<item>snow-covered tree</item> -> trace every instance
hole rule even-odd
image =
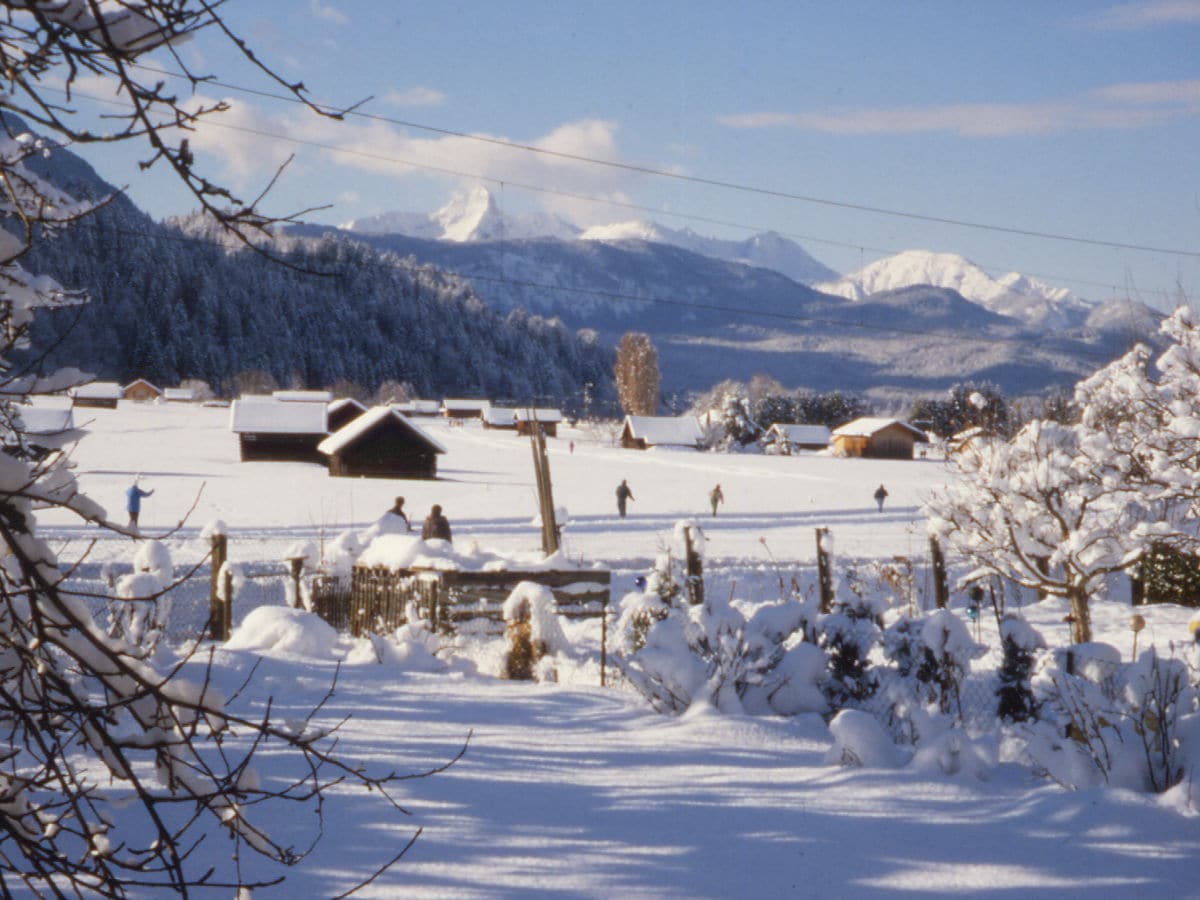
[[[144,54],[203,32],[229,39],[259,71],[271,76],[205,0],[52,0],[3,4],[0,14],[0,279],[0,466],[0,895],[125,897],[130,891],[187,893],[192,887],[249,888],[278,879],[244,874],[242,855],[249,851],[286,866],[307,852],[270,833],[271,807],[303,807],[320,833],[321,796],[335,783],[359,784],[400,810],[387,791],[396,775],[375,776],[335,755],[328,730],[307,719],[280,721],[270,709],[245,715],[220,695],[203,666],[196,681],[156,669],[147,647],[129,642],[145,630],[130,626],[115,635],[100,627],[66,580],[71,569],[38,534],[35,508],[69,510],[85,522],[119,531],[99,506],[81,494],[61,452],[27,453],[19,412],[29,395],[57,391],[83,380],[78,371],[45,376],[13,364],[36,309],[82,301],[83,295],[27,270],[22,263],[40,243],[73,240],[72,225],[106,202],[104,197],[77,202],[38,173],[39,161],[56,146],[25,131],[18,117],[63,142],[133,141],[148,149],[147,165],[167,166],[235,239],[252,244],[275,220],[203,177],[188,147],[188,130],[198,119],[223,110],[224,104],[185,108],[156,72],[135,65]],[[82,123],[72,105],[73,91],[85,77],[109,81],[129,110],[109,113],[98,131]],[[170,577],[170,559],[147,544],[135,574],[118,585],[118,599],[160,589]],[[284,753],[292,767],[281,781],[260,779],[253,762],[262,748]],[[232,839],[217,857],[196,850],[212,832]],[[281,84],[303,100],[301,85]]]
[[[614,373],[619,402],[623,413],[630,415],[652,416],[656,414],[659,400],[660,377],[657,352],[648,335],[640,332],[627,332],[621,339],[618,345]]]

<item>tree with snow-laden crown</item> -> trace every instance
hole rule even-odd
[[[187,132],[201,118],[224,110],[224,103],[186,105],[137,63],[144,55],[205,31],[231,41],[258,70],[307,103],[302,85],[283,82],[262,65],[205,0],[56,0],[6,3],[0,13],[1,92],[0,97],[0,423],[0,661],[0,894],[126,896],[131,890],[188,892],[196,886],[247,889],[280,881],[278,873],[247,864],[252,856],[283,867],[298,862],[311,849],[270,833],[296,807],[314,813],[312,842],[319,838],[324,794],[335,784],[357,785],[374,792],[391,811],[404,812],[388,792],[397,774],[374,775],[334,754],[331,730],[309,716],[282,721],[268,703],[256,712],[243,713],[211,683],[212,668],[193,663],[198,679],[182,678],[187,656],[164,672],[156,667],[145,616],[121,616],[120,626],[106,631],[64,581],[73,566],[39,536],[35,508],[69,509],[86,523],[123,532],[98,505],[80,493],[62,451],[36,452],[28,444],[20,415],[31,395],[59,392],[85,379],[77,370],[46,376],[14,364],[14,352],[25,344],[35,309],[85,301],[85,295],[23,268],[23,257],[46,240],[70,241],[77,222],[108,201],[104,198],[78,202],[35,173],[37,162],[62,143],[133,141],[149,149],[144,166],[165,165],[189,188],[194,198],[233,238],[252,244],[276,221],[198,173],[188,145]],[[103,119],[106,130],[91,131],[71,106],[72,88],[83,78],[106,80],[127,106]],[[145,543],[145,573],[122,580],[112,604],[143,602],[170,586],[170,560]],[[263,750],[272,755],[271,777],[260,776],[254,764]],[[26,132],[18,117],[55,137],[51,142]],[[224,833],[232,843],[212,853],[211,833]],[[193,87],[204,80],[187,72]]]

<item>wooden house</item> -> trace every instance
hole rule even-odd
[[[326,402],[314,403],[290,402],[266,396],[246,396],[232,402],[230,413],[230,428],[239,438],[241,461],[290,461],[324,463],[325,459],[316,447],[327,435],[327,406]]]
[[[169,403],[189,403],[193,402],[197,399],[195,389],[191,388],[176,387],[178,388],[165,388],[162,395],[164,400]]]
[[[140,378],[123,387],[123,399],[139,402],[151,402],[161,397],[163,392],[156,386],[144,379]]]
[[[448,419],[480,419],[484,410],[490,407],[490,401],[482,399],[457,399],[447,398],[442,401],[441,411],[443,416]]]
[[[631,416],[626,416],[621,434],[621,444],[623,448],[644,450],[656,447],[687,449],[698,449],[703,437],[699,419],[690,416],[674,417]]]
[[[545,408],[517,408],[515,412],[515,423],[518,434],[525,435],[532,433],[534,419],[544,435],[551,437],[557,437],[557,428],[563,417],[561,410]]]
[[[342,477],[415,478],[434,479],[437,473],[437,455],[446,452],[445,448],[404,416],[387,405],[370,409],[317,445],[319,452],[327,457],[330,476]]]
[[[272,392],[271,397],[282,402],[319,403],[331,403],[334,399],[332,392],[320,390],[277,390]]]
[[[342,398],[331,402],[327,406],[327,430],[331,434],[336,432],[367,411],[367,406],[352,398]]]
[[[827,449],[833,435],[827,426],[817,425],[775,423],[767,430],[767,440],[778,448],[781,453],[788,454],[799,450],[818,451]]]
[[[481,413],[481,421],[484,429],[496,429],[517,430],[516,410],[509,407],[496,407],[490,406]]]
[[[117,409],[118,401],[123,397],[123,387],[115,382],[107,382],[95,381],[70,389],[69,394],[75,407],[83,407]]]
[[[834,450],[838,455],[856,457],[902,459],[913,459],[915,442],[927,443],[927,438],[921,430],[905,422],[895,419],[868,417],[857,419],[832,431]]]
[[[431,400],[414,399],[393,404],[392,405],[397,411],[409,418],[420,417],[436,417],[441,415],[442,406],[439,401]]]

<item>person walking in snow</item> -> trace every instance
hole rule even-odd
[[[884,502],[888,496],[888,492],[882,483],[881,483],[873,495],[877,503],[879,512],[883,512]]]
[[[389,518],[393,523],[397,517],[404,522],[404,530],[409,533],[412,530],[410,521],[404,510],[405,497],[401,496],[396,496],[393,507],[387,511],[381,523],[380,533],[389,533],[398,532],[398,523],[389,528]]]
[[[621,483],[616,489],[617,505],[620,517],[624,518],[626,515],[626,509],[627,501],[631,501],[635,499],[625,479],[623,479]]]
[[[447,518],[443,515],[441,505],[434,504],[429,515],[424,522],[421,535],[423,540],[439,539],[452,542],[451,528]]]
[[[724,502],[724,496],[719,482],[711,491],[709,497],[712,508],[712,513],[713,517],[716,517],[719,504]]]
[[[127,504],[127,510],[130,528],[137,529],[141,506],[141,499],[153,495],[153,490],[146,491],[141,489],[139,485],[140,476],[134,478],[133,484],[126,490]]]

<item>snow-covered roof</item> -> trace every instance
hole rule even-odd
[[[329,402],[327,406],[327,412],[331,415],[349,406],[355,407],[361,412],[366,412],[367,406],[354,398],[341,398]]]
[[[923,442],[927,440],[924,432],[906,422],[893,418],[871,417],[864,417],[852,421],[833,430],[832,434],[836,436],[857,437],[870,437],[892,425],[899,425],[913,433],[916,439]]]
[[[143,385],[151,389],[157,393],[161,394],[162,390],[144,378],[138,378],[123,387],[123,391],[128,391],[138,385]]]
[[[775,423],[770,427],[769,431],[781,437],[789,443],[814,445],[819,444],[828,444],[831,438],[831,431],[827,426],[817,425]]]
[[[441,401],[416,399],[415,400],[403,401],[392,406],[405,415],[437,415],[441,409]]]
[[[481,419],[488,424],[494,426],[515,426],[516,418],[516,412],[513,408],[503,407],[490,407],[481,412]]]
[[[422,429],[390,406],[376,406],[356,418],[333,434],[324,439],[317,447],[318,451],[327,455],[332,455],[351,444],[360,437],[389,417],[394,417],[420,438],[430,445],[437,453],[447,453],[446,448],[431,437]]]
[[[442,401],[442,408],[446,410],[463,411],[470,411],[474,410],[481,411],[490,407],[491,405],[490,401],[485,399],[463,399],[447,398]]]
[[[531,410],[527,408],[517,408],[515,411],[515,420],[518,422],[529,421],[536,417],[538,423],[554,423],[562,421],[563,415],[561,411],[556,409],[542,408],[536,408]]]
[[[93,399],[119,399],[123,398],[124,388],[116,382],[100,381],[95,381],[87,384],[80,385],[70,389],[69,395],[76,398]]]
[[[278,400],[286,402],[319,403],[329,403],[334,399],[331,391],[311,390],[278,390],[273,392],[271,396]]]
[[[246,396],[233,401],[230,414],[230,430],[237,433],[312,434],[325,434],[327,430],[327,420],[326,403],[285,402],[274,397]]]
[[[195,400],[196,396],[196,391],[191,388],[167,388],[162,391],[163,398],[169,401],[182,401],[189,402]]]
[[[635,439],[642,439],[649,446],[673,445],[678,446],[697,446],[703,437],[698,419],[692,416],[670,417],[653,417],[628,415],[624,421]]]
[[[55,435],[75,429],[73,410],[68,406],[20,406],[17,410],[24,433],[31,435]]]

